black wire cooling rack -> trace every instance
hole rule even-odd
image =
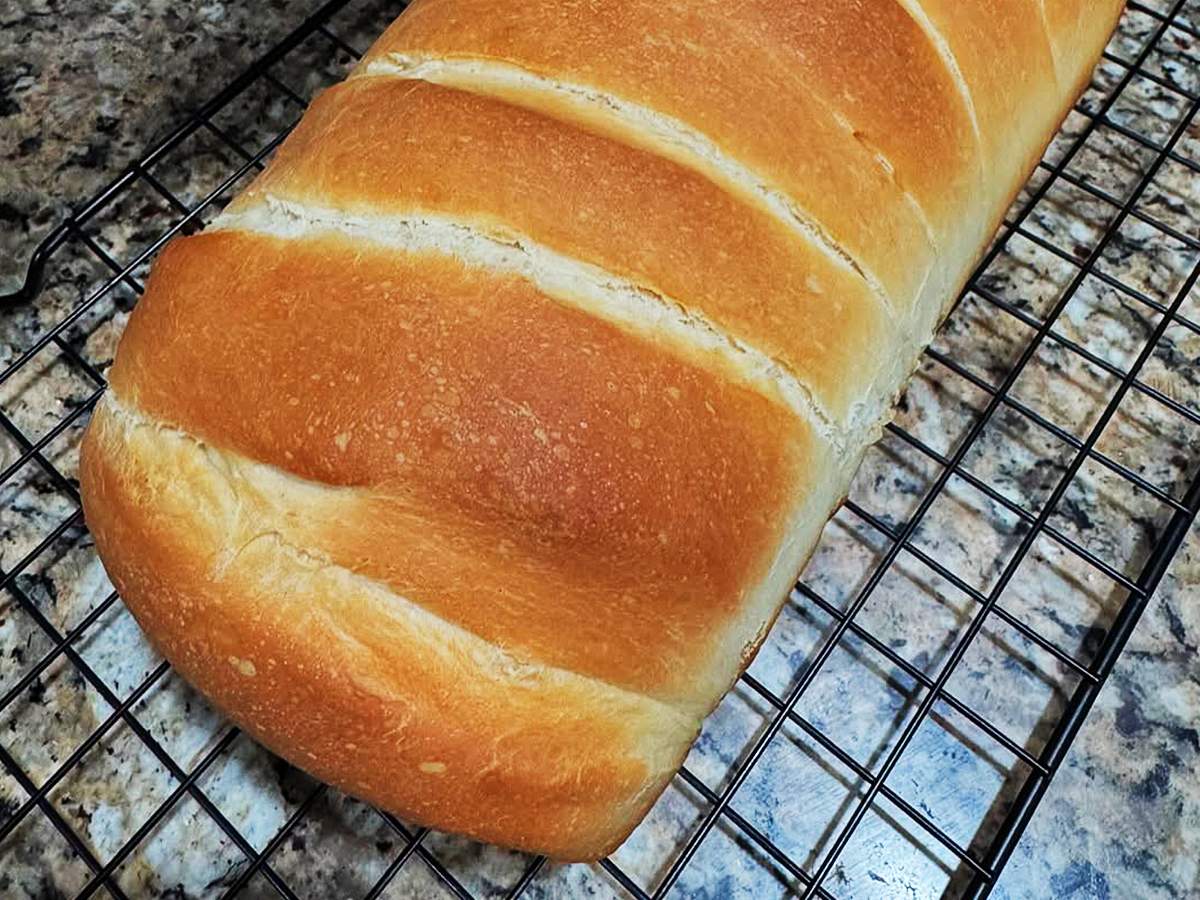
[[[326,788],[262,750],[221,719],[147,647],[97,563],[81,519],[75,471],[78,441],[151,258],[173,234],[198,230],[262,166],[316,90],[337,80],[399,7],[334,0],[65,220],[35,250],[23,289],[3,299],[5,336],[0,384],[0,588],[0,890],[4,896],[341,897],[987,896],[1200,508],[1200,304],[1190,295],[1200,273],[1200,8],[1178,2],[1132,2],[1095,78],[1013,210],[925,360],[754,665],[720,706],[665,796],[622,849],[595,866],[564,866],[417,828]]]

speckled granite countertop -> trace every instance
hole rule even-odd
[[[75,203],[108,181],[147,143],[212,94],[316,7],[300,0],[195,3],[0,2],[0,292],[19,284],[31,247]],[[1200,898],[1200,541],[1193,531],[1164,580],[998,885],[998,898]],[[824,762],[801,731],[786,726],[738,793],[733,807],[800,863],[815,864],[847,810],[855,779]],[[118,725],[48,794],[48,801],[103,864],[173,789],[171,776],[125,725]],[[958,840],[970,842],[1002,785],[1020,767],[944,709],[935,726],[923,727],[888,784]],[[365,807],[329,791],[269,857],[270,867],[305,897],[361,896],[404,847],[403,838]],[[920,697],[909,675],[848,640],[814,683],[798,711],[870,769],[877,765]],[[988,626],[949,687],[1035,751],[1071,683],[1066,670],[1012,632]],[[130,897],[216,897],[240,877],[245,858],[192,796],[184,798],[117,869],[117,881]],[[0,746],[40,785],[110,713],[111,702],[60,657],[0,714]],[[1084,657],[1124,594],[1053,544],[1039,545],[1004,596],[1005,607],[1066,649]],[[972,604],[916,563],[893,568],[859,618],[865,627],[917,668],[933,673]],[[204,796],[260,851],[311,793],[312,782],[241,736],[196,781]],[[961,883],[947,855],[924,837],[921,849],[896,844],[895,819],[886,808],[868,816],[827,886],[846,897],[937,897]],[[1021,534],[1010,517],[960,485],[935,505],[914,541],[970,583],[987,590]],[[1065,500],[1055,526],[1105,558],[1135,566],[1163,510],[1090,469]],[[83,530],[72,527],[13,582],[59,629],[73,628],[106,597],[109,587]],[[1099,445],[1110,456],[1176,494],[1193,471],[1200,435],[1151,405],[1123,409]],[[1047,492],[1065,451],[1019,417],[1000,415],[966,463],[1016,502],[1032,506]],[[73,896],[88,879],[87,868],[37,812],[0,840],[0,897]],[[500,896],[527,864],[521,856],[431,834],[382,896],[444,896],[421,854],[437,859],[480,896]],[[1085,432],[1113,386],[1069,353],[1042,351],[1013,391],[1068,432]],[[137,720],[186,770],[201,760],[227,730],[219,716],[170,673],[132,707]],[[681,878],[675,895],[699,898],[790,896],[795,884],[719,827]],[[0,567],[8,573],[73,509],[60,490],[27,465],[0,490]],[[1143,310],[1087,284],[1063,315],[1059,330],[1115,364],[1128,364],[1155,321]],[[108,606],[75,645],[117,698],[127,695],[159,662],[122,606]],[[871,452],[852,495],[860,505],[891,524],[903,520],[934,476],[928,462],[890,438]],[[898,419],[908,430],[944,452],[965,429],[980,397],[930,365],[913,381]],[[85,398],[88,387],[55,356],[0,389],[0,408],[28,434],[40,435]],[[1197,259],[1194,251],[1129,222],[1103,264],[1108,271],[1153,296],[1168,298]],[[703,802],[676,783],[614,860],[641,883],[650,885],[703,813]],[[996,380],[1028,331],[976,299],[965,301],[938,339],[938,347]],[[708,722],[687,766],[716,791],[771,709],[744,685],[731,694]],[[835,606],[844,606],[881,550],[877,536],[845,510],[832,523],[805,580]],[[51,274],[37,308],[2,314],[0,363],[5,363],[105,276],[91,264],[66,258]],[[1048,307],[1071,273],[1030,241],[1014,239],[984,282],[1034,316]],[[799,599],[788,605],[751,672],[765,685],[782,694],[831,620]],[[1033,234],[1087,250],[1111,213],[1065,187],[1053,191],[1029,221]],[[8,592],[0,600],[0,694],[8,690],[51,646]],[[1157,388],[1200,411],[1200,341],[1172,331],[1146,372]],[[145,196],[125,203],[91,232],[120,261],[162,231],[163,202]],[[1200,179],[1168,166],[1142,206],[1190,236],[1200,237]],[[199,198],[230,165],[228,150],[209,144],[182,151],[163,178],[185,200]],[[118,296],[67,337],[100,371],[108,364],[130,301]],[[1080,154],[1078,170],[1118,195],[1127,189],[1139,152],[1111,137]],[[546,866],[527,897],[612,896],[616,884],[596,867]],[[1148,83],[1129,92],[1113,116],[1160,138],[1179,101]],[[1200,45],[1177,31],[1154,68],[1200,92]],[[346,63],[300,63],[282,75],[306,94]],[[75,463],[81,418],[44,451],[70,477]],[[28,794],[0,768],[0,829]],[[1122,40],[1130,51],[1154,24],[1145,15],[1127,20]],[[345,28],[368,36],[388,14],[378,4]],[[250,145],[273,132],[270,111],[239,134]],[[1194,124],[1180,151],[1200,160],[1200,128]],[[240,896],[273,896],[261,871]],[[0,468],[21,452],[0,434]],[[1184,305],[1196,321],[1200,297]]]

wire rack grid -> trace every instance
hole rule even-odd
[[[669,790],[625,846],[595,866],[564,866],[418,828],[327,788],[260,749],[208,707],[145,643],[99,566],[82,521],[75,472],[79,440],[152,257],[172,235],[199,230],[263,165],[318,89],[337,81],[399,8],[394,4],[334,0],[65,220],[35,250],[23,289],[5,298],[0,382],[0,589],[0,893],[5,896],[366,897],[746,896],[751,897],[987,896],[1200,508],[1200,310],[1193,289],[1200,274],[1200,6],[1180,0],[1132,2],[1095,78],[1014,207],[922,365],[754,664],[716,711]]]

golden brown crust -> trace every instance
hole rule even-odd
[[[717,0],[635,0],[617,5],[589,0],[493,4],[480,0],[420,0],[389,28],[368,54],[367,62],[395,52],[422,53],[444,57],[503,61],[554,79],[594,87],[680,120],[715,141],[721,149],[794,197],[849,254],[877,275],[899,304],[914,298],[933,257],[921,220],[870,148],[854,138],[854,125],[846,125],[806,81],[806,73],[771,26],[772,17],[799,29],[804,22],[779,1],[731,4]],[[828,14],[836,24],[846,19],[842,0],[829,0]],[[950,184],[960,176],[948,170]]]
[[[969,4],[958,0],[905,0],[924,13],[952,55],[961,72],[979,128],[984,150],[985,182],[991,193],[988,206],[994,205],[998,196],[1003,196],[1021,175],[1030,148],[1045,142],[1047,124],[1057,115],[1061,102],[1051,46],[1041,17],[1040,0],[975,0]]]
[[[645,692],[704,704],[712,693],[709,678],[699,678],[715,640],[742,603],[745,585],[760,581],[821,452],[803,423],[781,405],[658,346],[541,295],[523,280],[470,269],[440,254],[401,254],[332,235],[301,241],[217,230],[174,243],[163,255],[125,334],[110,380],[118,395],[154,419],[314,482],[370,488],[368,499],[306,519],[303,507],[277,514],[294,544],[319,548],[352,570],[383,581],[422,606],[516,653]]]
[[[953,77],[926,33],[896,0],[744,0],[738,16],[759,40],[776,51],[779,65],[794,73],[801,83],[852,127],[855,139],[878,151],[893,169],[896,181],[912,194],[933,224],[939,247],[953,229],[961,229],[969,195],[977,187],[981,160],[969,110]]]
[[[1035,34],[1028,37],[1032,51],[1024,63],[1044,73],[1026,102],[1014,109],[1008,118],[999,117],[989,124],[986,114],[982,122],[989,141],[995,141],[996,167],[1008,176],[991,178],[994,188],[1000,189],[999,198],[983,206],[991,209],[985,234],[995,234],[1028,178],[1036,168],[1058,129],[1088,85],[1096,62],[1123,11],[1125,0],[1038,0],[1038,20],[1043,26],[1054,56],[1055,89],[1053,98],[1045,100],[1046,78],[1044,60]],[[934,323],[940,322],[964,288],[982,252],[982,247],[976,252],[967,254],[949,283]],[[998,69],[1005,67],[1005,51],[987,48],[987,35],[979,36],[977,52],[987,59],[995,58]],[[1006,143],[993,135],[1007,131],[1013,135],[1025,135],[1024,141],[1010,140],[1007,150],[1001,149]],[[987,91],[986,78],[983,74],[971,76],[974,91]],[[935,12],[944,0],[904,0],[923,3]],[[948,15],[944,26],[948,35],[956,33]],[[1004,91],[1004,85],[999,83],[995,90]],[[987,29],[1004,34],[1000,29]]]
[[[104,402],[86,436],[80,472],[88,524],[116,585],[140,623],[177,670],[261,741],[319,777],[414,820],[561,859],[591,859],[608,851],[630,831],[677,767],[696,732],[697,717],[581,677],[525,664],[438,620],[380,586],[281,541],[240,501],[236,479],[253,473],[192,439],[122,416]]]
[[[509,104],[430,84],[390,78],[359,78],[329,90],[318,99],[280,150],[273,164],[238,203],[241,208],[264,195],[340,210],[346,214],[442,214],[499,234],[514,233],[632,281],[704,316],[728,334],[782,360],[839,420],[869,393],[874,374],[855,363],[898,337],[883,307],[858,275],[834,262],[800,234],[767,213],[732,196],[702,176],[665,159]]]
[[[1074,100],[1087,84],[1100,51],[1115,28],[1125,4],[1123,0],[1042,0],[1049,37],[1054,50],[1059,82],[1063,92]]]

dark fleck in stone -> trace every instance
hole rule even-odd
[[[1141,733],[1144,729],[1146,724],[1136,700],[1131,694],[1123,693],[1121,705],[1118,710],[1115,719],[1115,724],[1118,732],[1124,737],[1133,737]]]
[[[1135,795],[1144,800],[1155,800],[1164,796],[1169,788],[1171,775],[1169,766],[1164,762],[1158,762],[1134,789]]]
[[[1109,900],[1111,893],[1107,877],[1088,861],[1079,861],[1073,863],[1062,872],[1051,877],[1052,894],[1058,900]]]

